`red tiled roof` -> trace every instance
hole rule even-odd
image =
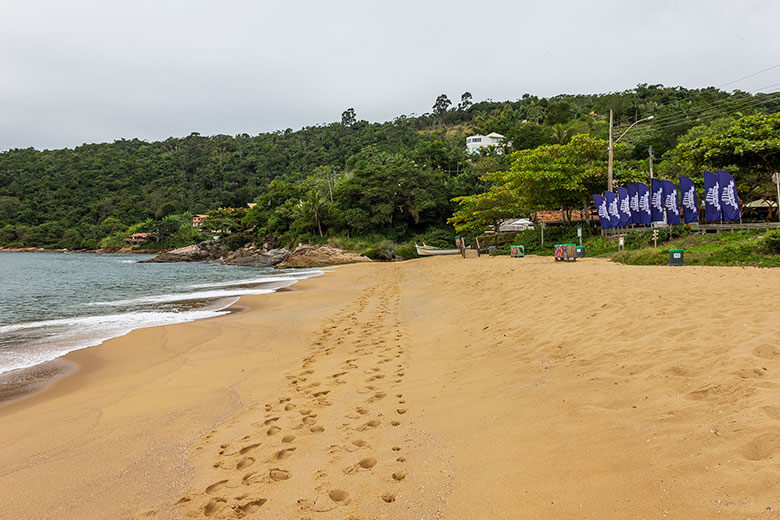
[[[534,219],[536,222],[543,223],[560,223],[564,222],[564,216],[562,210],[547,210],[536,212]],[[586,221],[586,213],[581,210],[571,210],[571,221],[576,222]],[[597,213],[591,210],[591,218],[597,216]]]

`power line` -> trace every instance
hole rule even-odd
[[[740,78],[721,85],[716,88],[722,88],[726,86],[730,85],[755,76],[774,69],[780,67],[780,63],[775,65],[774,65],[767,68]]]
[[[661,123],[651,123],[655,129],[660,129],[667,128],[687,121],[691,122],[698,121],[720,117],[736,112],[757,107],[765,103],[773,101],[773,99],[756,99],[751,99],[731,102],[717,106],[712,106],[706,107],[698,112],[693,112],[687,116],[679,115],[671,115],[661,120]],[[769,95],[776,94],[780,91],[775,91],[764,94]]]
[[[773,98],[759,98],[756,96],[751,96],[750,98],[741,100],[732,98],[717,100],[699,108],[692,109],[688,115],[681,115],[678,113],[672,113],[655,119],[651,124],[656,128],[662,128],[675,125],[684,120],[690,120],[693,118],[704,118],[715,117],[747,108],[759,106],[761,104],[773,101]],[[760,93],[765,96],[771,96],[778,91]]]

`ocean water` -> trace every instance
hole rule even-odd
[[[185,322],[222,315],[242,295],[268,293],[293,284],[298,280],[322,274],[318,269],[278,271],[272,268],[254,268],[196,263],[146,264],[138,262],[151,257],[146,255],[39,253],[10,253],[0,253],[0,374],[51,360],[77,349],[97,345],[109,338],[120,336],[138,328]]]

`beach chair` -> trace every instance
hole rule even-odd
[[[520,245],[510,245],[510,257],[515,258],[520,258],[524,257],[524,246]]]

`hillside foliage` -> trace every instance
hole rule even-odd
[[[429,114],[400,116],[382,124],[360,120],[354,109],[347,109],[337,123],[253,135],[192,135],[153,142],[131,139],[58,150],[13,149],[0,153],[0,246],[30,246],[83,248],[118,245],[133,232],[150,232],[158,247],[188,243],[210,236],[193,229],[189,219],[196,213],[214,214],[220,208],[245,208],[250,201],[258,204],[244,215],[234,211],[202,229],[236,236],[231,241],[252,240],[293,242],[330,236],[356,236],[376,234],[400,241],[431,230],[447,228],[447,221],[468,196],[489,192],[499,181],[497,172],[516,172],[515,183],[507,187],[517,194],[520,185],[534,184],[533,196],[519,200],[511,213],[539,208],[581,205],[586,192],[602,181],[608,110],[613,109],[619,132],[638,119],[654,114],[653,122],[635,126],[621,143],[616,175],[640,178],[644,175],[648,145],[653,146],[660,171],[679,172],[715,162],[732,162],[745,172],[766,172],[757,163],[765,159],[758,150],[752,155],[728,153],[729,139],[742,138],[764,120],[746,123],[723,138],[720,155],[701,153],[739,118],[752,114],[759,118],[780,111],[780,95],[640,85],[636,89],[601,95],[564,95],[544,99],[526,94],[514,101],[473,103],[468,92],[454,105],[444,93],[436,99]],[[464,144],[467,134],[503,133],[507,138],[504,148],[469,157]],[[570,164],[552,158],[570,147],[591,147],[576,163],[578,174],[570,176]],[[565,203],[541,189],[551,183],[566,199]],[[767,183],[755,182],[752,193],[760,193]]]

